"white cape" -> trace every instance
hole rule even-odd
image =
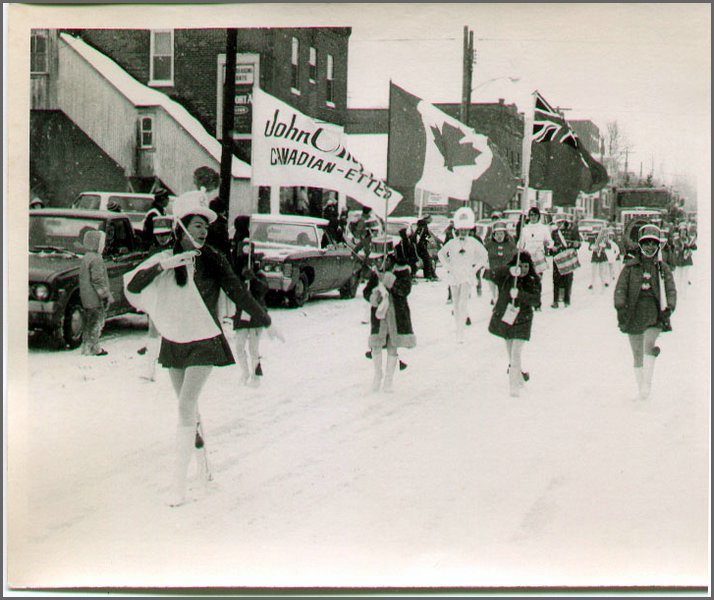
[[[132,306],[148,315],[163,338],[176,343],[184,343],[212,338],[222,333],[205,304],[193,280],[194,265],[187,266],[188,272],[187,284],[181,287],[176,284],[173,269],[163,271],[139,293],[132,293],[127,288],[129,283],[137,272],[155,265],[162,259],[172,255],[172,251],[168,250],[153,255],[123,276],[125,295]]]

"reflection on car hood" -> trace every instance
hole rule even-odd
[[[29,280],[37,282],[42,281],[48,281],[60,275],[64,275],[74,271],[78,271],[81,259],[62,254],[42,254],[30,253],[29,258]]]
[[[302,247],[286,244],[282,244],[270,242],[254,242],[256,253],[260,253],[266,258],[272,260],[284,260],[288,257],[298,257],[311,255],[316,253],[317,249],[310,247]]]

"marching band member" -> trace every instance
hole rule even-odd
[[[546,250],[553,247],[553,242],[550,227],[541,222],[540,210],[536,206],[529,208],[528,215],[528,222],[524,224],[521,230],[517,245],[519,250],[523,250],[529,253],[536,272],[541,277],[547,268],[547,262],[545,258],[545,254]]]
[[[363,292],[363,296],[368,301],[370,308],[371,326],[369,340],[370,351],[369,356],[374,362],[374,374],[372,390],[378,392],[383,383],[382,391],[391,392],[394,374],[399,360],[398,347],[411,348],[416,347],[416,337],[413,332],[410,309],[407,298],[411,292],[412,276],[404,248],[399,243],[388,257],[386,271],[382,274],[373,269]],[[382,369],[382,350],[387,349],[386,369]]]
[[[208,207],[206,195],[199,190],[183,194],[175,200],[173,208],[175,223],[175,243],[173,248],[153,255],[124,276],[125,294],[133,306],[147,313],[162,337],[158,363],[167,368],[178,400],[178,420],[171,506],[184,504],[187,473],[200,427],[198,399],[213,367],[234,364],[234,359],[218,318],[219,291],[224,290],[239,307],[249,312],[257,325],[268,327],[271,323],[269,315],[253,298],[237,277],[224,255],[206,244],[209,225],[217,219],[216,213]]]
[[[488,254],[482,243],[476,238],[469,235],[469,231],[473,229],[475,220],[473,211],[467,207],[461,207],[454,213],[454,226],[457,232],[457,237],[451,240],[440,249],[438,255],[439,260],[446,270],[453,303],[453,312],[456,324],[456,339],[458,343],[463,343],[464,328],[468,317],[467,308],[471,290],[475,280],[477,272],[488,265]]]
[[[574,277],[574,266],[572,260],[567,264],[559,264],[554,258],[553,271],[553,291],[554,299],[551,308],[558,308],[560,292],[563,291],[563,300],[565,308],[570,305],[572,285]],[[551,252],[554,256],[566,250],[576,251],[580,244],[570,226],[569,221],[562,216],[556,218],[555,222],[556,228],[552,235],[554,245]],[[577,260],[577,254],[575,254],[575,264],[578,265]]]
[[[682,298],[686,295],[687,286],[691,285],[691,272],[693,264],[692,252],[697,249],[696,242],[696,234],[690,235],[686,222],[681,222],[678,227],[681,246],[681,254],[678,261],[678,266],[675,272],[677,287]]]
[[[519,251],[506,266],[498,267],[492,274],[499,291],[498,300],[492,314],[488,329],[490,333],[504,339],[509,361],[508,371],[511,396],[516,397],[520,395],[520,388],[528,375],[521,370],[521,354],[524,343],[530,339],[534,310],[541,303],[541,282],[528,253]]]
[[[610,271],[608,253],[612,251],[612,245],[607,228],[603,227],[599,232],[595,240],[588,247],[592,251],[591,258],[591,283],[588,287],[589,290],[593,290],[597,279],[601,282],[599,288],[601,294],[605,287],[609,287],[610,277]]]
[[[676,306],[677,294],[671,269],[661,258],[662,231],[655,225],[643,225],[638,232],[638,242],[639,250],[634,257],[626,261],[616,285],[614,297],[614,306],[617,311],[619,330],[628,335],[633,357],[635,374],[639,390],[640,398],[645,399],[650,395],[655,359],[660,353],[660,348],[654,344],[662,331],[671,331],[670,317]]]
[[[498,295],[498,287],[493,279],[493,274],[496,269],[507,264],[515,253],[516,249],[515,243],[508,233],[507,229],[507,225],[505,221],[495,221],[493,225],[491,234],[486,241],[485,246],[488,253],[489,266],[483,277],[487,280],[492,294],[491,305],[495,305]]]

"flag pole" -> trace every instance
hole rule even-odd
[[[389,187],[389,167],[391,152],[391,122],[392,100],[392,93],[393,85],[390,77],[389,84],[388,126],[387,136],[388,135],[387,145],[387,158],[386,181]],[[381,270],[383,275],[386,269],[387,247],[387,239],[388,207],[389,201],[388,196],[385,200],[384,232],[385,243],[384,246],[384,253]]]
[[[529,208],[528,192],[530,183],[529,179],[532,145],[533,129],[533,125],[535,113],[535,101],[537,89],[531,95],[532,101],[525,114],[524,121],[523,151],[522,172],[522,177],[524,184],[523,194],[521,200],[521,210],[526,212]]]

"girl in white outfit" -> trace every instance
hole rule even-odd
[[[528,222],[522,227],[518,243],[518,249],[527,251],[531,257],[533,261],[536,273],[540,276],[547,268],[547,263],[545,259],[545,250],[554,246],[550,227],[540,222],[540,211],[536,206],[529,208],[528,217]]]
[[[467,306],[471,290],[476,278],[476,273],[482,268],[488,267],[488,254],[482,243],[474,237],[468,235],[474,224],[475,219],[473,211],[466,206],[457,210],[454,216],[454,226],[458,235],[441,248],[438,253],[439,261],[445,267],[453,301],[453,312],[456,324],[456,338],[458,343],[462,343],[467,315]]]

